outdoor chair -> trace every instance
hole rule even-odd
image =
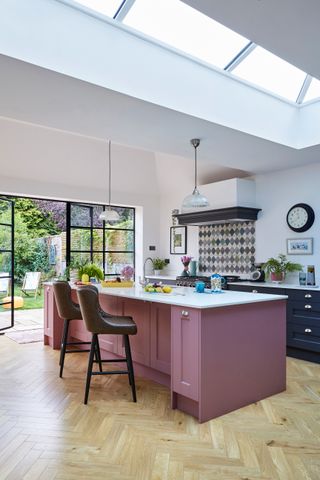
[[[34,294],[35,299],[37,295],[40,287],[40,284],[41,272],[26,272],[21,290],[25,295],[29,296],[29,293],[34,293]]]

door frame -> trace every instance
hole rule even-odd
[[[9,273],[8,277],[1,277],[4,278],[9,278],[10,291],[10,295],[11,299],[9,302],[3,302],[0,299],[0,305],[11,304],[11,324],[5,327],[0,327],[0,333],[1,335],[5,333],[4,331],[14,326],[14,200],[10,199],[5,196],[0,196],[0,201],[8,202],[9,205],[11,205],[11,223],[8,224],[0,222],[0,226],[11,226],[11,249],[9,250],[0,248],[0,253],[11,253],[10,264],[11,262],[11,270]]]

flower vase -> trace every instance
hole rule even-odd
[[[185,265],[184,264],[184,268],[181,274],[181,276],[188,276],[190,275],[189,270],[189,264]]]

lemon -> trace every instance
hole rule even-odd
[[[163,286],[162,291],[165,293],[171,293],[172,289],[170,286]]]
[[[156,292],[161,293],[162,293],[162,288],[160,287],[156,287],[155,291],[156,289]]]

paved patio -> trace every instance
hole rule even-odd
[[[15,319],[14,320],[14,327],[10,328],[5,332],[16,331],[31,330],[41,328],[43,328],[44,322],[43,315],[44,311],[41,307],[41,309],[19,310],[15,310],[14,315]],[[0,325],[1,323],[1,317],[7,319],[8,317],[8,313],[3,311],[0,315]]]

